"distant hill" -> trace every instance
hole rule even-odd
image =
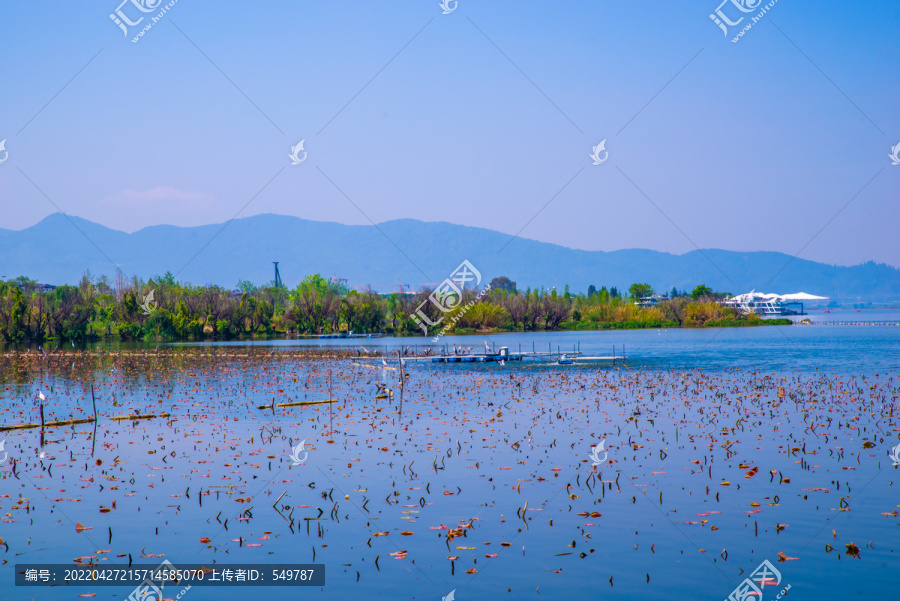
[[[135,274],[145,278],[172,271],[178,280],[233,288],[240,278],[260,284],[273,280],[273,261],[280,261],[280,273],[289,287],[310,272],[347,279],[351,287],[370,284],[386,292],[400,280],[418,290],[423,284],[443,281],[466,258],[481,272],[485,282],[498,275],[509,276],[520,288],[570,285],[572,292],[585,291],[589,285],[626,288],[633,282],[648,282],[661,292],[676,287],[689,290],[701,282],[718,291],[806,292],[829,297],[839,303],[900,301],[900,269],[872,262],[850,267],[826,265],[775,252],[738,252],[710,249],[678,255],[648,250],[586,251],[506,235],[496,231],[441,222],[424,222],[406,219],[386,222],[375,226],[351,226],[276,215],[261,215],[220,224],[193,227],[153,226],[128,234],[79,218],[57,213],[22,231],[0,229],[0,275],[8,279],[23,275],[48,284],[76,283],[87,268],[95,275],[113,274],[117,263],[128,276]]]

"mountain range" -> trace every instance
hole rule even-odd
[[[508,276],[522,289],[527,287],[562,288],[568,284],[573,292],[584,292],[589,285],[625,288],[635,282],[645,282],[664,292],[674,287],[690,290],[701,282],[718,291],[737,293],[751,291],[788,293],[802,291],[827,297],[839,303],[883,303],[900,301],[900,269],[870,262],[854,266],[827,265],[776,252],[742,252],[712,249],[696,250],[679,255],[649,250],[584,251],[509,235],[483,228],[404,219],[364,227],[312,221],[290,216],[264,214],[224,223],[190,227],[158,225],[127,234],[78,217],[57,213],[24,230],[0,229],[0,278],[9,279],[22,275],[49,284],[77,283],[85,271],[113,276],[117,265],[127,274],[146,278],[172,272],[178,280],[234,288],[239,279],[261,284],[274,280],[273,261],[278,261],[282,280],[291,288],[308,273],[346,279],[350,287],[371,285],[380,293],[398,289],[399,282],[413,291],[443,281],[466,259],[482,274],[482,285],[498,275]]]

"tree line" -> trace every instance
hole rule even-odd
[[[475,290],[465,289],[458,295],[443,296],[431,289],[412,294],[379,294],[371,290],[350,290],[344,280],[329,280],[318,274],[309,275],[292,289],[271,282],[260,287],[242,280],[235,291],[212,285],[198,286],[176,281],[171,273],[144,281],[138,277],[94,278],[87,271],[78,285],[64,285],[51,289],[25,277],[0,282],[0,338],[8,342],[117,338],[121,339],[192,340],[355,332],[395,335],[423,335],[422,319],[413,319],[414,315],[427,317],[429,335],[452,323],[448,331],[460,333],[497,330],[526,331],[541,330],[696,326],[711,325],[748,325],[760,322],[755,316],[745,316],[716,302],[720,296],[702,284],[689,294],[673,289],[671,296],[645,307],[638,304],[655,293],[648,284],[635,283],[626,292],[613,288],[590,286],[586,294],[573,294],[568,289],[517,289],[515,282],[504,276],[492,279],[488,293],[478,298]]]

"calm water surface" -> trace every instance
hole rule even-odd
[[[325,588],[191,588],[182,599],[221,599],[263,594],[272,599],[440,599],[455,590],[455,599],[724,599],[766,558],[781,572],[781,586],[764,588],[765,601],[790,584],[789,598],[900,598],[900,497],[890,449],[898,443],[900,327],[799,325],[790,327],[498,335],[442,338],[438,345],[484,348],[484,342],[517,350],[577,350],[593,355],[628,354],[627,365],[469,364],[410,364],[401,409],[397,369],[383,369],[379,360],[306,360],[297,353],[303,346],[422,350],[425,339],[383,339],[160,346],[144,353],[131,349],[0,357],[0,424],[39,423],[35,394],[45,393],[47,420],[91,416],[93,384],[100,419],[95,432],[92,424],[26,430],[0,433],[8,456],[0,465],[0,599],[77,599],[87,593],[105,599],[126,599],[133,587],[14,588],[15,563],[138,562],[207,563],[322,563],[327,567]],[[261,410],[262,403],[329,399],[339,403]],[[108,417],[135,413],[171,416],[133,422],[113,422]],[[309,457],[295,466],[289,454],[302,439]],[[591,449],[605,438],[601,465],[592,467]],[[377,383],[392,388],[394,398],[376,399]]]

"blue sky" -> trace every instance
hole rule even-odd
[[[0,134],[10,155],[0,167],[0,228],[23,229],[58,209],[128,232],[153,224],[194,225],[271,212],[354,225],[404,218],[472,225],[587,250],[646,248],[678,253],[700,248],[779,251],[809,259],[845,265],[872,260],[900,266],[897,234],[900,169],[887,157],[900,140],[899,3],[802,3],[780,0],[735,44],[709,18],[720,2],[638,3],[632,1],[487,3],[460,0],[451,14],[443,15],[438,1],[229,3],[180,0],[135,44],[109,18],[121,0],[81,3],[5,3],[0,6],[0,50],[5,58],[0,77]],[[721,10],[742,27],[756,11],[743,14],[729,1]],[[290,165],[289,150],[302,138],[308,155],[301,165]],[[604,164],[594,166],[588,154],[604,138],[609,155]],[[129,1],[121,9],[129,18],[150,20]]]

